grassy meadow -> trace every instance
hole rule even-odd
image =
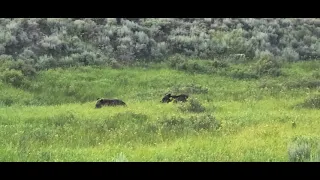
[[[173,161],[211,162],[234,161],[247,162],[258,161],[262,162],[319,161],[320,149],[320,111],[316,108],[320,108],[319,88],[320,84],[319,61],[285,63],[281,69],[284,75],[276,77],[266,76],[261,78],[241,79],[234,78],[223,72],[211,73],[193,73],[172,69],[160,64],[141,67],[125,67],[117,69],[106,67],[81,67],[64,69],[60,68],[41,71],[32,79],[28,79],[25,86],[17,87],[0,81],[0,161],[56,162],[75,161]],[[95,109],[96,98],[119,98],[125,102],[128,107],[106,107]],[[186,93],[190,95],[188,103],[160,103],[163,96],[169,92],[173,94]],[[246,67],[249,65],[243,64],[238,66]]]

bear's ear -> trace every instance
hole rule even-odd
[[[98,101],[100,98],[97,98]]]

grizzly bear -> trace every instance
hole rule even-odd
[[[181,94],[176,96],[172,95],[170,96],[175,99],[174,100],[173,102],[176,103],[179,101],[184,102],[186,102],[189,96],[185,94]]]
[[[167,94],[162,98],[161,102],[164,103],[168,103],[172,101],[171,94]]]
[[[101,108],[103,106],[127,106],[126,103],[121,100],[117,99],[112,99],[98,98],[96,104],[95,108],[96,107],[97,108]]]

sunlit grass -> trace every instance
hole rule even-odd
[[[318,88],[285,88],[285,82],[298,80],[297,73],[299,77],[310,78],[317,70],[318,63],[310,65],[306,62],[284,67],[284,71],[290,76],[275,78],[266,77],[256,80],[238,80],[224,76],[200,74],[192,74],[174,70],[154,68],[124,68],[120,70],[105,68],[106,69],[88,67],[64,70],[60,69],[45,71],[41,72],[33,82],[29,89],[18,89],[2,83],[0,96],[1,100],[0,115],[0,161],[289,161],[288,149],[293,140],[300,137],[306,138],[311,145],[313,161],[317,159],[318,141],[320,132],[319,109],[296,108],[297,104],[304,102],[309,97],[318,93]],[[183,104],[164,104],[159,102],[166,92],[187,93],[206,109],[202,112],[194,112],[182,111],[179,107]],[[104,107],[100,109],[94,109],[97,97],[122,99],[128,107]],[[217,121],[206,121],[204,126],[201,120],[208,116],[214,117]],[[261,83],[269,83],[267,87],[261,87]],[[214,126],[220,123],[218,128],[208,128]],[[292,127],[292,122],[296,122],[296,127]],[[197,130],[197,126],[205,128]]]

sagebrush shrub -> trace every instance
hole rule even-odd
[[[120,152],[122,153],[119,154],[115,157],[114,157],[112,161],[115,162],[128,162],[128,160],[126,156],[125,157],[124,153]]]
[[[204,114],[206,115],[193,116],[192,115],[190,119],[193,123],[193,128],[196,130],[201,130],[218,129],[221,125],[220,123],[213,115],[209,114]]]
[[[267,75],[276,76],[280,76],[281,74],[281,64],[278,59],[277,59],[269,52],[262,52],[258,55],[259,59],[256,64],[256,73],[258,76]]]
[[[168,91],[171,92],[174,94],[182,93],[187,94],[207,94],[209,91],[210,90],[206,87],[202,86],[198,84],[193,84],[194,83],[190,84],[185,84],[187,85],[182,84],[178,84],[173,87]]]
[[[171,55],[178,54],[196,59],[217,59],[221,60],[225,57],[236,54],[245,54],[246,59],[233,59],[233,63],[265,59],[261,56],[270,55],[274,59],[280,58],[285,61],[294,61],[320,58],[320,44],[317,40],[320,36],[320,29],[314,24],[319,20],[300,18],[285,19],[277,18],[270,19],[238,18],[182,18],[122,18],[121,23],[117,23],[117,18],[21,18],[9,19],[3,18],[1,22],[0,35],[0,54],[11,55],[14,60],[21,59],[27,61],[35,61],[29,64],[36,68],[45,69],[59,67],[65,67],[67,63],[56,62],[76,54],[87,52],[99,53],[106,59],[114,58],[129,65],[134,64],[137,59],[145,59],[152,62],[159,62],[170,57]],[[269,66],[275,63],[271,60],[267,62],[260,62],[256,70],[258,76],[265,75],[278,76],[282,74],[280,68]],[[202,71],[209,72],[206,68],[193,63],[189,64],[180,63],[180,69],[190,69],[198,72]],[[73,65],[100,64],[100,60],[95,60],[95,54],[94,59],[81,62],[77,60],[72,61]],[[44,56],[52,57],[55,61],[45,64]],[[173,61],[170,65],[176,67]]]
[[[19,59],[18,61],[15,61],[11,64],[10,69],[14,69],[18,71],[21,71],[24,76],[28,76],[28,77],[36,75],[37,73],[36,69],[30,64],[28,64],[24,61]]]
[[[303,138],[298,138],[289,144],[288,151],[289,161],[292,162],[300,162],[309,161],[311,158],[311,145],[309,141]]]
[[[181,103],[179,107],[180,110],[186,112],[184,111],[191,112],[200,113],[205,111],[205,107],[201,104],[199,100],[194,98],[189,98],[187,102],[185,103]]]
[[[304,79],[293,81],[289,81],[283,84],[287,87],[290,88],[308,88],[312,89],[320,87],[320,80],[312,79],[311,79],[307,78],[309,79]]]
[[[4,81],[4,82],[12,85],[16,87],[20,87],[25,85],[25,78],[22,73],[22,72],[17,70],[11,69],[12,70],[8,70],[1,72],[0,76],[2,81]]]
[[[239,79],[258,79],[259,77],[255,71],[249,68],[235,68],[230,71],[230,75],[232,78]]]
[[[298,104],[299,107],[307,108],[311,108],[320,109],[320,95],[315,95],[315,96],[307,98],[303,103]]]
[[[188,117],[175,116],[167,117],[163,117],[158,123],[162,130],[163,131],[171,131],[180,132],[188,130],[192,130],[196,131],[203,130],[215,130],[221,127],[220,121],[219,121],[211,114],[203,114],[199,115],[195,115]]]
[[[179,54],[175,54],[175,55],[170,56],[167,60],[171,68],[177,68],[183,64],[187,61],[185,57],[183,55]]]
[[[293,49],[289,47],[288,48],[284,48],[282,55],[282,56],[284,59],[285,60],[291,62],[293,62],[299,60],[300,57],[298,53]]]

